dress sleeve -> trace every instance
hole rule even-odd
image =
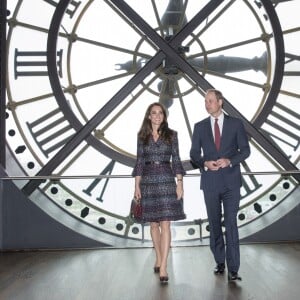
[[[142,176],[144,164],[145,159],[144,158],[144,149],[142,141],[138,138],[137,141],[137,157],[135,166],[132,172],[132,176],[134,177],[137,176]]]
[[[177,174],[185,175],[186,173],[182,165],[179,152],[178,137],[177,133],[178,132],[174,131],[172,141],[172,168],[174,176]]]

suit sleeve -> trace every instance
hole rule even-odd
[[[184,176],[186,173],[182,165],[182,163],[180,157],[179,151],[178,136],[176,131],[174,131],[172,141],[172,168],[174,176],[176,176],[176,174],[180,174]]]
[[[230,158],[231,163],[233,166],[237,164],[239,164],[247,158],[249,157],[250,153],[250,148],[246,131],[245,130],[244,126],[241,120],[240,119],[238,123],[237,136],[237,143],[238,151],[234,156]]]
[[[137,141],[137,156],[136,163],[132,172],[132,175],[133,177],[138,176],[142,176],[143,172],[143,168],[145,163],[144,162],[144,153],[143,149],[144,149],[142,141],[139,138]]]
[[[202,146],[201,142],[200,129],[198,124],[195,124],[193,133],[192,138],[192,144],[190,152],[190,156],[192,163],[202,170],[204,169],[204,160],[202,154]]]

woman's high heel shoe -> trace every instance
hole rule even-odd
[[[160,280],[161,284],[164,284],[168,283],[169,278],[167,277],[169,276],[160,276]]]
[[[163,284],[168,283],[169,277],[168,278],[168,273],[166,272],[160,272],[160,278],[159,276],[160,280],[160,283]]]
[[[160,267],[159,266],[155,266],[154,269],[154,273],[159,273],[160,271]]]

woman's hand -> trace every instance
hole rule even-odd
[[[141,198],[141,194],[140,187],[138,186],[135,187],[134,197],[138,202]]]
[[[136,176],[135,179],[135,185],[134,198],[139,201],[141,198],[141,193],[140,186],[141,176]]]

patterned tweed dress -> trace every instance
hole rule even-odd
[[[173,221],[187,218],[186,217],[183,210],[183,200],[177,200],[175,178],[176,174],[186,174],[181,163],[178,144],[177,132],[173,131],[172,143],[170,145],[159,138],[156,143],[152,137],[149,141],[149,144],[145,145],[138,138],[137,151],[137,160],[131,176],[141,176],[141,180],[140,185],[142,197],[141,201],[143,213],[142,221],[146,222]]]

